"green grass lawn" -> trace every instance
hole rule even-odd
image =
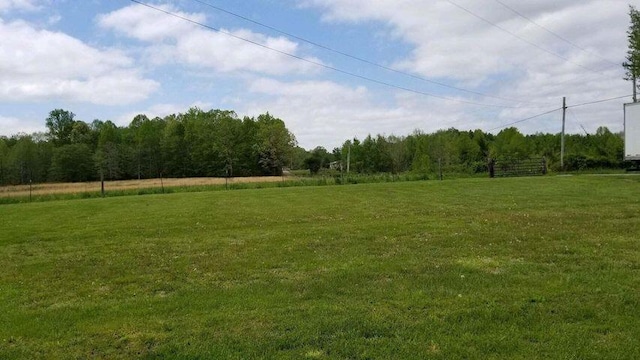
[[[473,179],[318,187],[300,187],[140,196],[0,205],[0,359],[69,358],[219,358],[444,359],[467,358],[490,359],[640,359],[640,176],[594,177],[576,176],[505,179]]]

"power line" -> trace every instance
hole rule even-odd
[[[587,131],[583,125],[583,124],[579,122],[579,120],[575,114],[571,109],[567,109],[569,114],[577,124],[578,124],[585,134],[585,135],[589,135]]]
[[[446,1],[471,15],[512,36],[542,51],[559,58],[567,62],[599,75],[606,76],[600,72],[570,60],[570,59],[559,54],[544,48],[543,47],[528,40],[491,21],[454,2],[450,0],[446,0]]]
[[[490,129],[486,132],[489,132],[507,127],[520,123],[547,115],[562,109],[563,108],[558,108],[539,114],[523,119],[506,124],[501,125],[497,127]]]
[[[448,101],[487,107],[502,108],[523,108],[519,107],[491,104],[487,104],[451,98],[430,93],[392,84],[387,82],[360,75],[312,60],[280,50],[268,46],[260,43],[211,26],[188,18],[172,12],[143,2],[138,0],[130,0],[130,1],[168,15],[234,38],[263,48],[313,65],[337,72],[346,75],[373,83],[413,93],[426,96]]]
[[[488,130],[488,132],[499,129],[503,128],[530,120],[549,114],[562,109],[563,108],[558,108],[539,114],[523,119],[506,124],[501,125],[492,129]],[[570,106],[566,106],[567,110],[568,109],[579,107],[611,101],[630,97],[633,95],[624,95],[626,96],[621,96],[604,99],[587,102]]]
[[[270,25],[260,22],[212,4],[202,0],[191,0],[227,14],[254,24],[311,45],[369,65],[377,67],[384,70],[399,74],[432,84],[459,91],[490,98],[521,103],[532,104],[533,103],[516,99],[509,98],[492,95],[451,85],[406,72],[354,55],[332,48],[328,46],[279,29]]]
[[[495,1],[512,12],[521,17],[540,28],[544,30],[555,37],[568,44],[584,52],[597,57],[604,61],[616,66],[621,65],[603,57],[596,53],[592,52],[569,40],[565,38],[554,32],[530,18],[513,8],[509,6],[500,0],[493,0]]]
[[[599,100],[583,103],[570,106],[567,106],[567,108],[572,108],[585,106],[595,104],[611,101],[625,98],[633,96],[631,95],[623,95],[625,96],[621,96],[605,99]]]

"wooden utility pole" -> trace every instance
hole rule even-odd
[[[351,144],[349,144],[347,158],[347,165],[346,170],[348,175],[350,171],[350,166],[351,148]]]
[[[562,117],[562,123],[561,144],[561,154],[560,158],[561,170],[564,171],[564,164],[565,142],[565,132],[566,110],[567,109],[566,102],[566,97],[563,97],[563,104],[562,108],[563,112]]]
[[[637,80],[635,76],[632,76],[633,90],[633,102],[636,103],[637,101]]]

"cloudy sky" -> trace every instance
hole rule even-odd
[[[137,113],[161,117],[197,106],[203,109],[231,109],[241,116],[255,116],[267,111],[284,120],[303,148],[321,145],[330,149],[353,137],[364,138],[367,134],[406,135],[418,129],[428,132],[453,127],[463,130],[480,129],[497,133],[503,126],[513,123],[523,132],[560,132],[562,97],[572,106],[629,95],[632,91],[621,66],[627,50],[628,4],[640,5],[640,1],[618,0],[249,0],[240,1],[222,0],[133,1],[127,0],[0,0],[0,135],[43,131],[48,112],[57,108],[73,111],[81,121],[110,120],[125,127]],[[593,132],[601,125],[620,132],[623,127],[622,103],[632,101],[629,97],[568,109],[567,130],[572,133]]]

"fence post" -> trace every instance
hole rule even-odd
[[[488,165],[489,170],[489,174],[490,178],[494,178],[495,176],[495,159],[491,158],[489,158]]]

